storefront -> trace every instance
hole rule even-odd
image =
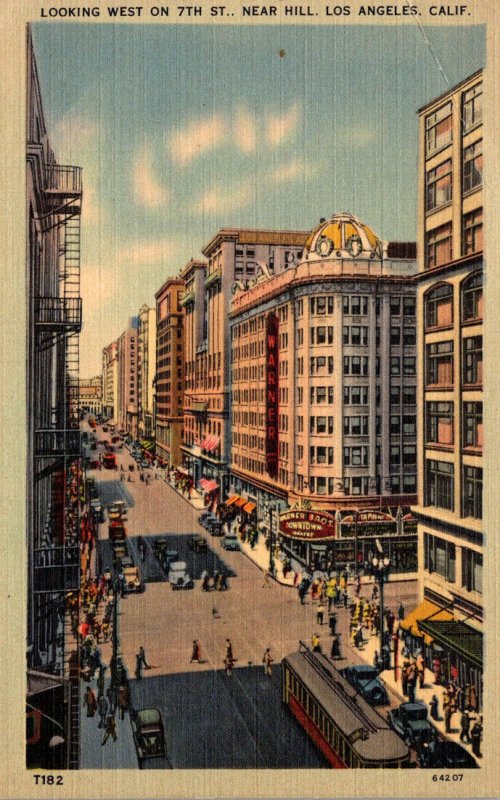
[[[335,528],[335,518],[327,512],[302,509],[295,509],[281,514],[279,518],[279,529],[281,540],[281,548],[287,555],[299,561],[311,571],[318,570],[326,571],[330,568],[331,552],[336,533]]]

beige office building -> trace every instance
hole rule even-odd
[[[153,399],[154,381],[156,370],[156,309],[143,304],[138,315],[137,350],[137,410],[138,418],[137,429],[139,438],[149,440],[154,439],[153,414]]]
[[[102,358],[102,386],[103,396],[102,403],[104,416],[114,422],[117,422],[117,414],[116,410],[118,393],[118,372],[117,349],[117,342],[113,342],[103,349]]]
[[[183,370],[184,312],[180,301],[184,290],[184,280],[170,277],[156,293],[156,345],[155,408],[155,452],[161,463],[170,466],[178,466],[181,462],[181,451],[183,419]]]
[[[419,424],[418,471],[419,505],[413,508],[418,519],[420,607],[413,614],[412,632],[423,636],[429,660],[438,654],[446,679],[455,678],[461,685],[472,684],[481,707],[483,594],[482,575],[483,549],[482,502],[483,407],[482,403],[483,245],[482,240],[483,188],[482,72],[478,72],[419,111],[419,157],[418,228],[419,258],[418,300]]]
[[[97,376],[89,379],[80,379],[79,383],[80,401],[80,411],[95,415],[101,415],[103,410],[102,393],[102,376]]]
[[[137,317],[132,317],[129,322],[129,326],[122,334],[117,341],[118,383],[116,414],[116,420],[120,430],[128,432],[133,438],[137,438],[137,330],[138,324]]]

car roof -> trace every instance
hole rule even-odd
[[[177,562],[172,562],[170,565],[170,569],[173,571],[178,571],[187,569],[186,568],[186,562],[182,561],[175,561]]]
[[[422,708],[427,708],[426,704],[422,701],[417,701],[414,703],[409,703],[411,702],[404,703],[400,705],[400,709],[404,709],[406,711],[422,710]]]

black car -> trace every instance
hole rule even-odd
[[[341,673],[354,688],[358,690],[365,700],[372,705],[385,705],[389,704],[389,699],[387,691],[379,679],[379,673],[377,669],[368,665],[363,665],[359,664],[350,666],[342,670]]]
[[[423,768],[441,768],[445,769],[454,768],[479,768],[473,756],[458,743],[446,740],[435,740],[428,744],[424,744],[419,754],[418,759],[419,766]]]
[[[197,535],[193,535],[188,540],[188,547],[196,553],[206,553],[208,549],[207,547],[207,543],[203,536]]]

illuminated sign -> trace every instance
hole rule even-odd
[[[272,313],[267,316],[266,325],[266,431],[265,439],[266,467],[268,474],[272,477],[277,477],[278,471],[278,413],[279,405],[278,401],[279,381],[279,351],[278,338],[279,322],[276,314]]]
[[[322,540],[335,538],[335,518],[328,512],[304,510],[293,510],[280,515],[279,524],[281,533],[290,538],[305,540]]]

